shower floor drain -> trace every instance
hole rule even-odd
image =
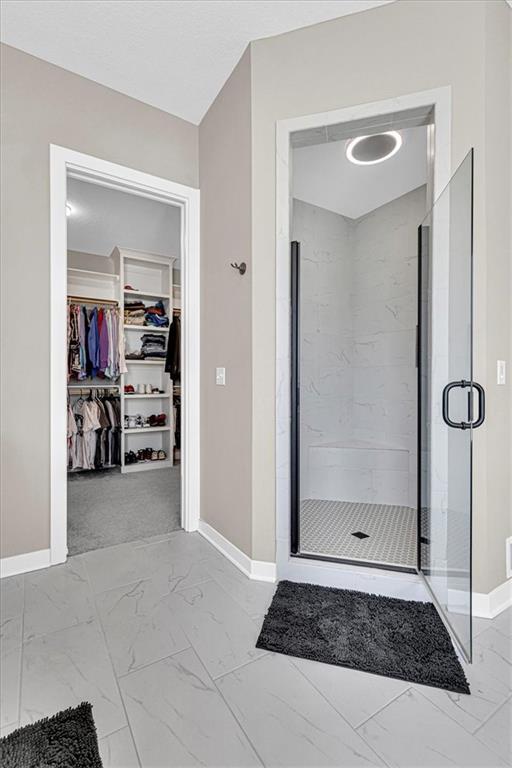
[[[369,538],[369,535],[364,533],[360,531],[358,531],[351,534],[351,535],[361,540],[367,538]]]

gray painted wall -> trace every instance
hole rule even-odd
[[[198,130],[196,126],[10,47],[1,46],[2,103],[1,168],[2,200],[2,374],[1,554],[7,556],[48,548],[50,532],[50,460],[49,456],[50,348],[49,144],[54,143],[192,186],[198,187]]]
[[[448,85],[452,88],[452,166],[454,171],[471,146],[476,150],[475,215],[476,328],[475,341],[475,373],[487,388],[489,411],[487,426],[475,434],[474,500],[475,504],[474,569],[476,591],[488,592],[505,580],[505,534],[510,531],[511,407],[510,385],[500,388],[496,386],[496,358],[507,359],[510,349],[510,179],[505,170],[510,166],[510,9],[503,0],[443,2],[436,0],[401,0],[392,4],[251,44],[252,74],[253,193],[252,294],[253,319],[259,318],[252,345],[253,389],[253,470],[252,474],[253,558],[274,560],[275,556],[275,123],[280,119],[320,112]]]
[[[251,421],[252,373],[250,356],[251,344],[251,97],[251,59],[247,50],[201,123],[199,132],[201,207],[201,517],[247,554],[251,555]],[[226,386],[215,386],[215,366],[226,367]],[[248,269],[244,277],[230,267],[230,262],[247,262]]]

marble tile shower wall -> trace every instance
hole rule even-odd
[[[351,249],[351,221],[343,216],[310,204],[294,199],[293,203],[292,236],[301,243],[301,291],[300,304],[301,362],[301,422],[300,426],[301,464],[301,494],[303,498],[311,498],[310,447],[337,441],[352,434],[353,391],[352,376],[353,344],[351,294],[352,272]]]
[[[303,498],[322,498],[416,506],[416,387],[415,346],[417,274],[416,233],[425,211],[426,187],[421,187],[355,220],[294,199],[293,209],[293,238],[301,242],[301,491]]]

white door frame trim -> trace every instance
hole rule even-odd
[[[276,459],[276,552],[277,578],[312,582],[327,585],[367,590],[370,582],[373,591],[391,594],[395,588],[397,597],[409,595],[409,599],[425,599],[425,591],[417,575],[391,574],[382,570],[290,557],[290,550],[290,274],[290,212],[291,188],[290,133],[297,131],[393,113],[418,107],[433,106],[435,110],[435,143],[433,193],[435,200],[449,181],[451,173],[451,86],[446,86],[430,90],[408,94],[380,101],[351,106],[336,110],[281,120],[276,123],[276,439],[275,447]]]
[[[182,423],[183,427],[181,503],[183,528],[187,531],[197,530],[199,521],[200,485],[200,399],[199,392],[200,308],[200,279],[199,190],[162,178],[52,144],[50,148],[50,239],[51,261],[50,294],[51,308],[51,340],[50,355],[51,379],[50,412],[51,417],[50,434],[51,480],[50,564],[63,563],[67,555],[67,450],[66,446],[67,420],[66,406],[67,398],[67,227],[66,208],[68,175],[84,180],[175,205],[181,209],[181,233],[182,301],[185,308],[182,324],[183,353],[182,372],[183,391],[182,404]]]

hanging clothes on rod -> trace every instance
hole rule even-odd
[[[181,448],[181,396],[176,394],[175,394],[173,398],[174,418],[174,448],[179,452]]]
[[[105,469],[119,465],[121,461],[121,411],[119,394],[111,393],[107,394],[107,390],[91,389],[86,399],[80,394],[73,403],[68,395],[68,470],[72,471]]]
[[[180,314],[175,310],[173,313],[173,319],[170,327],[166,355],[165,371],[169,373],[170,377],[173,382],[180,382],[181,372],[181,321]]]
[[[124,340],[118,303],[110,300],[100,301],[84,299],[79,303],[75,303],[74,297],[68,297],[68,379],[83,380],[96,377],[117,380],[121,374],[126,372],[124,357]]]

